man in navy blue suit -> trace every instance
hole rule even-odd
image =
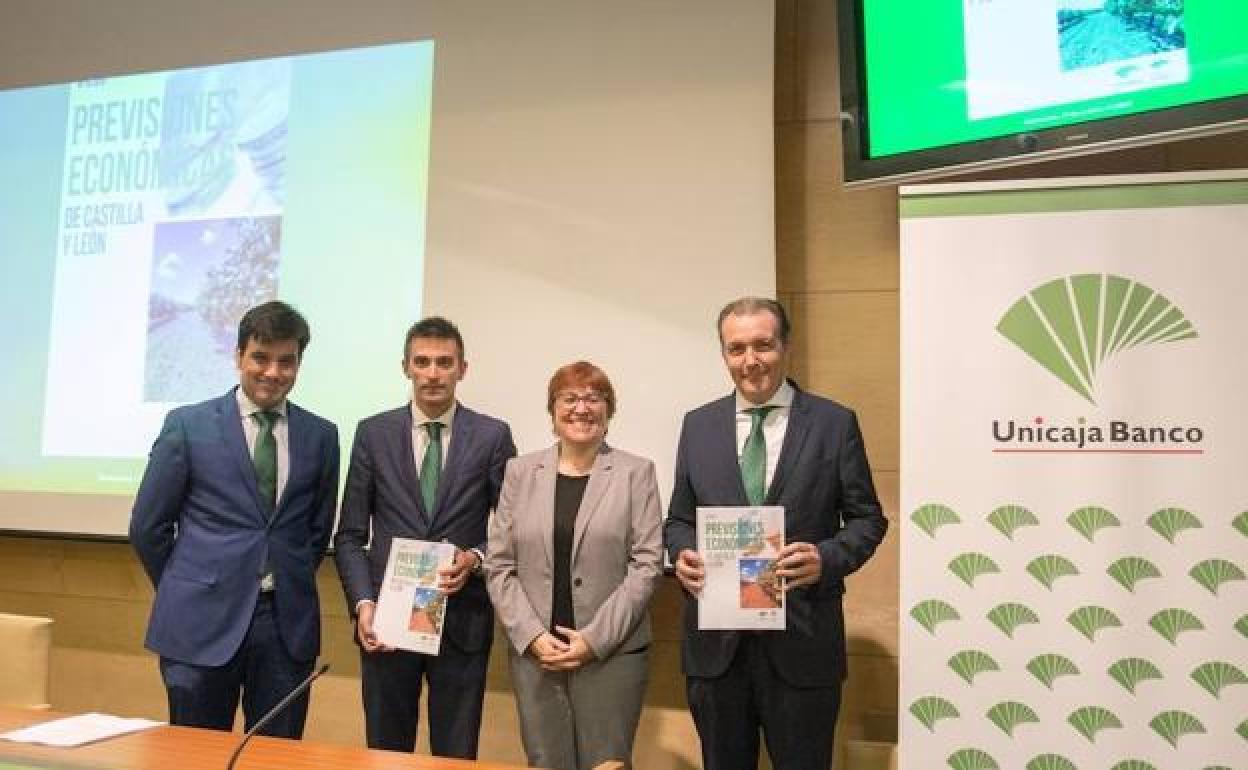
[[[434,316],[415,323],[407,332],[401,368],[413,387],[409,404],[362,420],[355,435],[335,547],[335,557],[361,649],[362,690],[368,747],[411,752],[415,749],[421,684],[428,682],[430,748],[436,756],[476,758],[490,647],[493,635],[493,612],[481,573],[489,514],[498,502],[505,466],[516,451],[508,425],[457,403],[455,390],[467,371],[462,335],[450,321]],[[441,588],[448,596],[440,653],[435,656],[391,649],[376,637],[373,621],[376,600],[394,537],[451,543],[459,547],[453,565],[440,573]]]
[[[170,411],[154,444],[132,513],[129,537],[156,590],[145,646],[159,654],[172,724],[231,730],[240,696],[248,729],[310,673],[320,646],[319,607],[314,577],[332,530],[339,470],[339,446],[335,425],[287,401],[311,334],[303,317],[286,303],[274,301],[249,309],[239,324],[236,354],[240,385],[221,397]],[[306,692],[264,728],[264,735],[301,738],[308,704]]]
[[[841,600],[845,578],[871,557],[887,528],[873,485],[855,413],[841,405],[803,391],[786,378],[791,328],[783,306],[770,299],[744,298],[727,304],[717,320],[722,354],[736,392],[691,411],[684,420],[677,453],[674,487],[665,529],[665,547],[687,595],[682,653],[688,701],[701,741],[705,770],[757,770],[761,732],[775,770],[827,770],[831,766],[834,731],[847,664]],[[786,629],[782,631],[699,631],[696,600],[705,582],[705,564],[696,549],[696,507],[747,505],[783,505],[787,543],[779,553],[776,574],[786,580]]]

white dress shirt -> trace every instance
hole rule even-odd
[[[287,403],[284,399],[280,404],[268,410],[279,415],[275,421],[272,430],[276,445],[277,457],[276,501],[280,503],[289,475],[289,433],[287,413]],[[253,415],[265,411],[252,402],[240,386],[236,393],[244,434],[250,456],[254,457],[255,447],[260,429],[259,420]],[[275,589],[275,582],[273,574],[266,571],[261,580],[261,591],[266,593]]]
[[[750,433],[752,422],[752,417],[749,410],[762,406],[775,406],[764,419],[762,428],[766,449],[765,489],[769,489],[775,474],[786,431],[795,391],[792,386],[785,380],[768,401],[760,405],[754,404],[746,399],[737,391],[736,396],[736,443],[737,457],[739,462]]]
[[[289,432],[287,414],[287,404],[284,399],[279,405],[266,411],[276,412],[280,417],[274,422],[273,430],[277,451],[276,501],[280,501],[289,476]],[[255,445],[259,434],[260,426],[255,414],[264,411],[250,400],[240,386],[236,392],[243,429],[247,444],[249,455],[254,457]]]
[[[454,403],[441,415],[431,417],[424,414],[413,400],[410,406],[412,417],[412,442],[415,467],[418,471],[422,467],[425,453],[429,443],[429,434],[425,424],[432,422],[438,422],[442,424],[440,436],[442,469],[444,468],[448,454],[454,416],[458,405]]]

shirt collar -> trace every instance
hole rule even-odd
[[[248,418],[257,413],[264,411],[276,412],[283,417],[287,417],[287,400],[283,399],[277,406],[267,410],[263,410],[252,401],[245,393],[241,387],[237,387],[235,391],[240,414],[244,418]]]
[[[426,416],[413,399],[410,403],[410,410],[414,427],[419,427],[429,422],[438,422],[447,427],[451,427],[457,408],[457,402],[452,402],[451,406],[441,415],[433,417]]]
[[[736,411],[741,413],[760,406],[771,406],[783,408],[790,408],[794,399],[795,389],[786,379],[765,403],[760,405],[752,403],[743,397],[739,391],[735,391]]]

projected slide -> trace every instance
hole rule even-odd
[[[465,336],[468,374],[459,393],[466,407],[507,420],[522,452],[550,445],[545,388],[555,367],[584,358],[608,371],[620,399],[611,441],[655,461],[662,495],[670,485],[681,415],[730,389],[710,324],[724,301],[746,293],[775,292],[773,7],[755,0],[695,0],[653,9],[553,0],[538,14],[526,3],[459,3],[414,0],[362,12],[346,3],[316,14],[259,13],[249,4],[225,3],[189,20],[179,3],[143,2],[142,25],[91,5],[33,28],[0,25],[0,156],[0,472],[0,531],[124,536],[147,454],[169,408],[221,395],[238,380],[232,356],[240,308],[276,295],[307,315],[312,334],[291,399],[337,423],[345,471],[358,420],[407,402],[412,391],[400,368],[404,335],[415,318],[435,313],[455,320]],[[138,60],[151,63],[146,74],[111,76]],[[33,87],[51,71],[76,82]],[[345,48],[291,56],[306,45]]]
[[[224,391],[235,379],[232,363],[237,321],[249,306],[278,296],[278,274],[290,103],[291,59],[274,60],[83,82],[70,87],[49,355],[42,447],[43,455],[120,457],[142,455],[147,436],[127,428],[143,421],[144,404],[156,403],[163,412],[169,405],[201,400]],[[80,373],[76,365],[93,349],[111,349],[119,364],[103,369],[93,380],[94,390],[111,408],[99,416],[96,399],[75,398]],[[103,301],[116,308],[114,324],[102,325],[89,309]]]
[[[976,120],[1183,83],[1190,78],[1184,26],[1183,0],[965,0],[966,87],[968,119]],[[1056,113],[1039,118],[1036,125],[1098,116],[1092,112],[1073,115]],[[1113,110],[1112,103],[1102,109]]]
[[[294,398],[349,428],[359,415],[387,402],[393,376],[394,336],[420,313],[434,43],[428,41],[93,80],[0,93],[0,114],[27,116],[25,124],[0,127],[0,167],[8,180],[25,180],[0,195],[6,226],[0,230],[6,285],[0,382],[13,397],[0,406],[6,433],[0,452],[0,491],[132,494],[153,438],[170,407],[220,395],[238,381],[234,361],[238,319],[247,308],[278,296],[291,302],[308,315],[314,336]],[[391,334],[382,341],[358,336],[358,303],[369,306],[369,323]],[[355,322],[356,337],[339,331]]]

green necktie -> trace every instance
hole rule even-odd
[[[746,410],[751,416],[750,432],[744,445],[740,459],[740,465],[743,482],[749,503],[756,506],[763,503],[766,492],[767,449],[763,429],[763,423],[768,413],[777,408],[775,405],[758,407]]]
[[[259,431],[256,438],[253,454],[253,462],[256,473],[260,498],[266,505],[266,512],[271,513],[275,507],[277,494],[277,448],[273,430],[275,424],[280,414],[272,411],[260,411],[253,414],[259,425]]]
[[[441,422],[432,421],[425,423],[429,438],[422,462],[420,472],[420,483],[423,502],[426,512],[432,516],[440,476],[442,461],[442,450],[440,438],[442,426]]]

